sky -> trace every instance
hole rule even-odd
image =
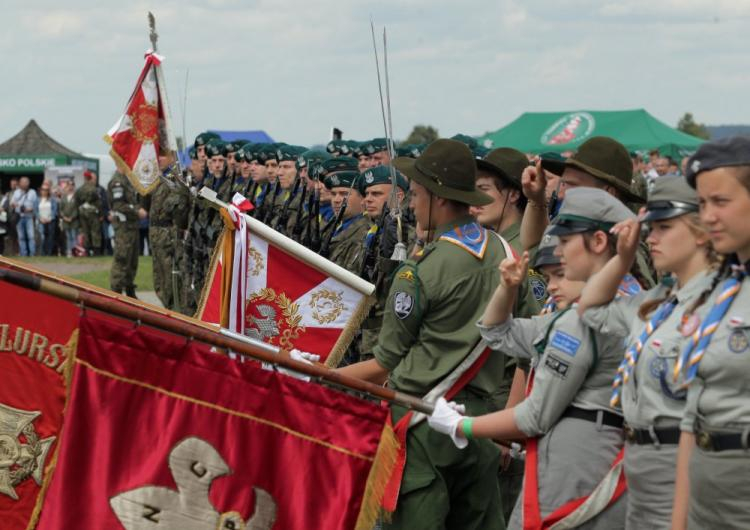
[[[750,40],[750,3],[746,0],[382,0],[373,3],[354,0],[265,0],[57,1],[4,0],[0,44],[0,143],[15,134],[33,117],[46,132],[71,149],[87,153],[107,153],[102,137],[120,116],[143,65],[143,53],[149,48],[147,12],[154,12],[175,133],[192,139],[202,130],[266,130],[275,140],[304,146],[327,142],[332,125],[344,130],[344,137],[361,140],[384,135],[370,25],[373,19],[379,44],[387,27],[391,114],[395,139],[404,139],[416,124],[433,125],[445,138],[460,132],[476,136],[502,127],[526,111],[600,110],[644,108],[673,127],[685,112],[692,112],[698,121],[709,125],[750,123]]]

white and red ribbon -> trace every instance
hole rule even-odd
[[[232,280],[230,294],[229,317],[228,328],[232,331],[244,335],[247,286],[248,278],[247,272],[248,262],[248,235],[246,219],[244,213],[252,209],[252,203],[240,194],[236,192],[227,210],[235,228],[233,233],[234,239],[234,248],[232,270]]]

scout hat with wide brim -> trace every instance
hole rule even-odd
[[[609,137],[593,137],[582,144],[577,152],[565,162],[566,167],[575,167],[614,187],[622,194],[622,198],[627,202],[644,202],[644,198],[636,194],[631,188],[631,184],[633,172],[632,163],[629,153],[622,144]]]
[[[491,151],[482,159],[477,159],[476,162],[478,168],[497,175],[505,182],[518,190],[522,190],[522,175],[525,168],[529,166],[529,161],[525,154],[515,149],[509,148],[498,148]]]
[[[425,187],[434,195],[472,206],[481,206],[491,204],[493,200],[490,196],[476,189],[476,165],[474,157],[469,147],[459,141],[447,139],[439,139],[429,145],[419,157],[415,159],[403,157],[396,158],[393,162],[394,166],[410,179]]]

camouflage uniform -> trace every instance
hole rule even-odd
[[[155,292],[166,309],[175,309],[175,297],[172,277],[174,254],[174,236],[173,219],[180,209],[182,195],[178,190],[179,185],[168,177],[166,180],[162,180],[151,196],[149,231],[149,240],[153,258],[153,277]]]
[[[107,194],[114,230],[114,250],[113,263],[110,275],[110,290],[120,293],[124,290],[128,296],[135,296],[134,278],[137,271],[139,250],[138,241],[138,199],[136,191],[127,178],[122,173],[116,172],[110,181],[107,188]]]
[[[188,188],[182,184],[178,184],[171,199],[174,203],[173,210],[172,224],[173,240],[172,238],[174,256],[172,270],[172,279],[174,302],[174,310],[185,314],[192,315],[187,294],[187,289],[189,285],[183,272],[187,258],[186,243],[186,236],[191,208],[191,196]]]
[[[78,209],[78,216],[81,232],[84,236],[85,245],[87,250],[90,254],[99,254],[101,248],[102,238],[102,227],[101,216],[103,213],[103,204],[96,185],[94,181],[86,181],[83,186],[76,191],[74,197],[75,203]]]
[[[370,224],[366,217],[362,215],[359,215],[343,220],[340,226],[335,229],[331,239],[330,248],[329,260],[346,269],[358,275],[361,268],[361,262],[364,257],[362,244],[369,229]]]

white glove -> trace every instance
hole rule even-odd
[[[465,407],[454,402],[447,402],[442,396],[436,403],[433,413],[427,420],[430,427],[435,430],[449,436],[458,449],[464,449],[468,444],[468,440],[462,436],[456,434],[458,424],[464,417],[461,413],[465,412]]]
[[[294,360],[312,365],[315,362],[319,362],[320,356],[312,353],[301,351],[293,348],[290,352],[290,357]],[[310,381],[310,377],[301,373],[278,366],[278,371],[292,377],[305,381]]]
[[[516,442],[512,442],[511,444],[510,457],[514,459],[521,460],[525,460],[526,452],[520,444]]]

